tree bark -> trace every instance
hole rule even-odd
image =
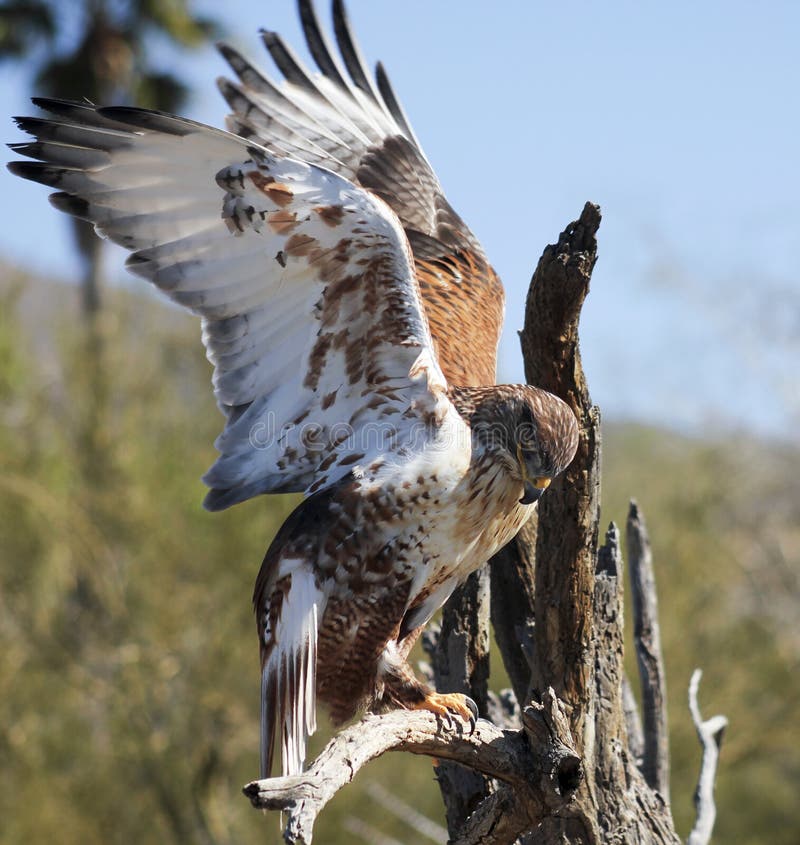
[[[626,539],[634,618],[634,642],[641,685],[644,745],[642,759],[642,771],[648,784],[669,803],[669,751],[666,698],[666,684],[661,647],[657,600],[651,548],[645,522],[636,502],[632,499],[627,520]]]
[[[487,566],[471,574],[464,584],[455,591],[443,610],[441,626],[438,635],[429,647],[436,689],[467,694],[477,704],[479,716],[488,718],[489,641],[489,574]],[[449,833],[453,837],[477,807],[492,791],[491,781],[477,771],[442,759],[434,770],[444,801]]]
[[[366,763],[388,751],[405,751],[458,762],[496,779],[504,785],[503,795],[514,796],[515,813],[506,813],[502,802],[491,797],[473,814],[485,821],[486,828],[508,830],[512,841],[525,830],[568,803],[577,783],[576,772],[579,762],[573,748],[567,720],[551,689],[544,694],[543,703],[526,709],[524,731],[505,732],[481,718],[472,732],[456,721],[448,727],[437,717],[426,711],[396,711],[380,716],[368,714],[357,724],[343,730],[332,740],[302,775],[254,781],[243,788],[244,793],[256,808],[285,811],[288,817],[284,838],[287,843],[310,845],[316,817],[337,791],[350,782]],[[476,839],[467,830],[462,842],[493,841],[497,839]]]
[[[632,510],[627,537],[637,596],[634,605],[637,649],[647,648],[647,667],[639,666],[645,697],[644,729],[623,668],[623,562],[618,529],[612,523],[599,547],[600,416],[589,395],[578,351],[578,320],[597,256],[598,207],[587,203],[581,215],[542,256],[531,282],[521,340],[528,381],[561,396],[573,409],[580,427],[580,443],[573,463],[540,500],[538,514],[509,545],[491,560],[489,569],[474,574],[446,605],[440,630],[424,636],[439,689],[465,692],[477,702],[481,716],[496,715],[505,730],[481,718],[472,736],[460,725],[443,725],[430,714],[398,712],[372,717],[336,736],[303,776],[252,782],[244,790],[255,806],[289,811],[285,841],[309,843],[314,820],[324,805],[368,760],[390,749],[435,756],[453,845],[510,845],[517,842],[545,845],[678,844],[669,806],[663,662],[657,635],[657,607],[652,560],[641,514]],[[701,721],[694,680],[689,701],[704,751],[692,845],[707,843],[714,817],[713,784],[724,717]],[[498,696],[488,693],[488,612],[514,690]]]

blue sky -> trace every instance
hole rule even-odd
[[[593,396],[607,417],[654,420],[699,433],[721,424],[796,439],[793,428],[800,419],[800,292],[796,256],[800,242],[800,57],[800,4],[793,2],[573,2],[461,2],[349,0],[350,16],[369,63],[381,58],[452,203],[475,231],[507,287],[507,324],[499,363],[503,381],[523,378],[515,332],[521,327],[526,286],[541,251],[589,200],[601,204],[600,257],[581,322],[582,350]],[[3,201],[0,256],[70,279],[78,274],[66,227],[45,201],[46,189],[16,179],[0,171]],[[269,67],[257,35],[260,26],[280,31],[304,57],[293,0],[202,2],[195,8],[220,17],[232,42]],[[226,67],[212,48],[184,57],[153,44],[154,56],[185,73],[198,92],[184,114],[220,126],[226,108],[213,83]],[[28,113],[29,76],[24,68],[2,68],[0,114]],[[8,141],[21,140],[8,116],[3,123]],[[322,19],[327,20],[327,2],[318,3]]]

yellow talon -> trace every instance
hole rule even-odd
[[[423,700],[412,705],[412,709],[427,710],[437,715],[449,719],[453,713],[469,722],[473,730],[477,716],[477,708],[474,702],[468,697],[462,694],[456,693],[447,694],[429,693]]]

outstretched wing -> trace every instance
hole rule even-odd
[[[307,44],[320,72],[315,75],[307,71],[276,32],[262,32],[263,41],[284,80],[275,84],[235,50],[223,44],[219,49],[240,80],[236,83],[222,78],[218,84],[233,112],[227,122],[231,131],[299,159],[328,168],[382,198],[397,215],[411,242],[416,270],[440,366],[451,385],[476,386],[494,383],[497,346],[503,318],[503,288],[473,234],[447,201],[381,65],[377,65],[374,83],[367,71],[340,0],[333,0],[334,30],[342,62],[337,60],[317,19],[312,0],[299,0],[298,4]]]
[[[393,212],[380,200],[336,174],[315,165],[277,156],[241,137],[169,115],[133,108],[103,108],[47,99],[33,101],[50,113],[48,118],[18,118],[18,125],[37,140],[11,146],[16,152],[40,161],[11,163],[12,172],[60,190],[50,198],[57,208],[92,221],[99,233],[132,250],[127,266],[202,318],[204,344],[215,368],[213,388],[228,421],[216,444],[222,455],[204,478],[211,488],[205,506],[218,510],[261,493],[324,489],[371,459],[380,444],[364,428],[380,423],[391,445],[401,446],[419,420],[430,422],[446,410],[445,382],[437,365],[406,238]]]

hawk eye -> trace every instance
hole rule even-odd
[[[519,446],[525,453],[529,453],[535,450],[537,445],[536,428],[532,423],[522,423],[517,430],[517,442]]]

